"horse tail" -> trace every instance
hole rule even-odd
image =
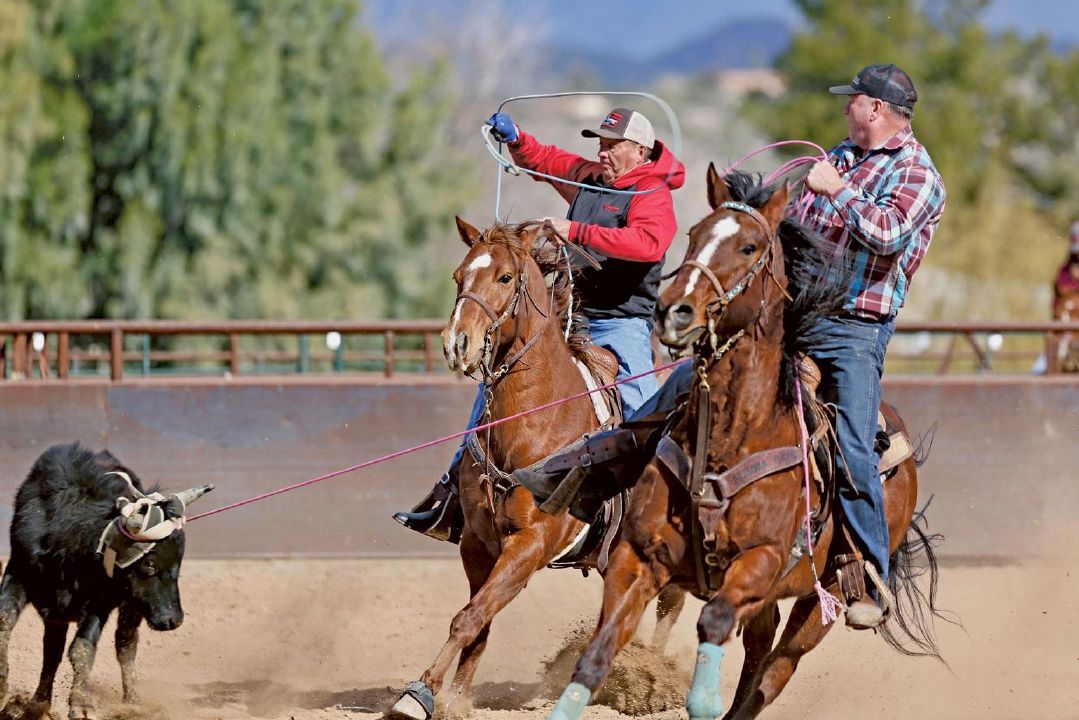
[[[954,617],[937,607],[939,572],[935,548],[944,539],[940,533],[928,534],[923,528],[925,508],[914,516],[903,541],[890,560],[891,570],[888,581],[893,598],[890,620],[882,626],[881,633],[887,643],[897,651],[905,655],[934,657],[946,666],[936,639],[933,625],[934,617],[955,624],[960,624]]]
[[[928,430],[919,437],[914,449],[914,456],[916,468],[920,468],[927,460],[936,436],[938,426],[935,422]],[[917,516],[919,517],[925,514],[925,507]]]

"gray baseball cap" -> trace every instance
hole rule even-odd
[[[598,129],[585,129],[580,132],[582,136],[588,138],[597,137],[611,139],[624,139],[631,140],[651,150],[656,142],[653,127],[649,120],[641,113],[627,108],[614,108],[609,112],[601,123]]]

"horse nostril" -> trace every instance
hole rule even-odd
[[[681,303],[671,307],[668,312],[670,319],[674,329],[682,330],[688,327],[692,322],[694,315],[693,307],[685,303]]]
[[[468,337],[462,333],[458,335],[455,345],[456,347],[456,353],[459,358],[463,357],[468,345]]]

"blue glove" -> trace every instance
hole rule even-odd
[[[519,137],[518,130],[511,117],[505,113],[498,112],[492,115],[485,123],[493,128],[492,134],[494,138],[500,142],[511,143],[516,142]]]

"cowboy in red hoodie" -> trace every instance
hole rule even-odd
[[[522,167],[582,184],[586,187],[535,177],[551,184],[570,205],[566,219],[548,218],[565,238],[586,248],[601,265],[598,270],[583,266],[574,277],[580,300],[579,312],[587,320],[592,342],[613,352],[619,361],[618,380],[653,369],[651,344],[652,316],[657,299],[664,257],[677,229],[671,192],[684,184],[684,167],[655,136],[652,125],[644,115],[631,109],[615,108],[593,129],[582,129],[582,137],[599,139],[597,160],[590,160],[552,145],[544,145],[516,125],[508,114],[496,113],[487,120],[497,141],[506,142],[516,163]],[[464,445],[451,460],[451,469],[428,497],[410,512],[393,515],[402,525],[439,539],[455,539],[455,518],[459,515],[454,492],[456,470]],[[653,374],[620,384],[623,416],[628,418],[659,388]],[[478,425],[483,406],[482,397],[478,395],[468,427]]]

